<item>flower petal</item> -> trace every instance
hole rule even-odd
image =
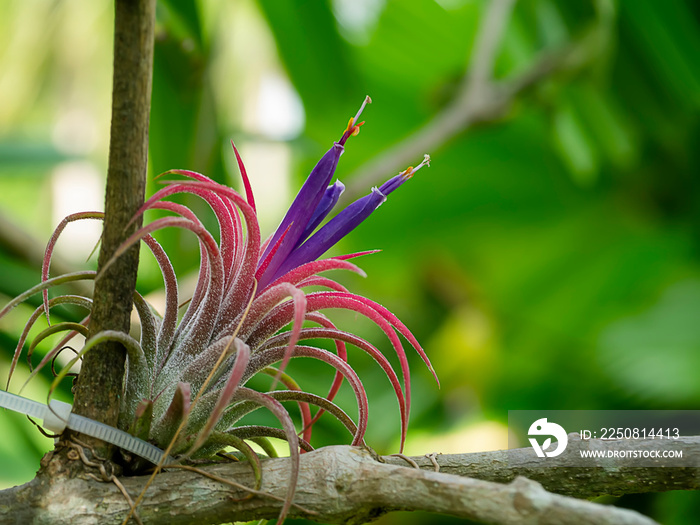
[[[344,150],[343,146],[338,143],[334,144],[315,166],[306,180],[284,218],[274,234],[261,258],[263,260],[285,231],[289,230],[269,266],[259,282],[259,290],[261,291],[273,280],[273,276],[277,274],[277,270],[296,246],[323,197],[334,173],[339,159]]]
[[[275,279],[289,271],[305,263],[315,260],[346,235],[352,231],[386,200],[386,196],[380,192],[377,188],[373,188],[370,194],[354,202],[348,206],[300,246],[293,251],[276,272]]]

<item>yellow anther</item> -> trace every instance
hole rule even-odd
[[[371,103],[371,98],[367,95],[360,108],[357,113],[354,117],[350,118],[347,126],[340,141],[340,145],[344,145],[348,137],[352,136],[356,136],[359,132],[359,128],[365,122],[363,121],[358,124],[355,124],[358,120],[365,106],[369,103]]]
[[[405,170],[399,174],[405,179],[411,178],[415,173],[423,167],[430,165],[430,155],[425,154],[422,162],[416,167],[410,166]]]
[[[350,132],[350,131],[354,124],[354,117],[351,117],[345,130],[345,133]]]

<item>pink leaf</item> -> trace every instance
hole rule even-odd
[[[259,264],[258,268],[256,272],[256,279],[259,280],[262,275],[268,267],[272,259],[279,248],[285,237],[291,227],[291,223],[280,237],[264,259]],[[262,290],[258,290],[258,294],[262,292]]]
[[[396,328],[412,345],[433,375],[438,387],[440,386],[439,380],[435,371],[428,357],[417,340],[406,326],[393,313],[383,306],[371,300],[358,295],[352,294],[353,298],[359,300],[373,308]],[[338,296],[338,294],[332,292],[328,292],[328,296]]]
[[[86,219],[97,219],[104,220],[104,212],[81,212],[69,215],[61,221],[52,234],[46,248],[42,264],[42,282],[49,278],[49,270],[54,248],[59,237],[67,225],[71,222]],[[46,318],[50,325],[48,302],[48,289],[44,289],[42,294]]]
[[[371,250],[342,255],[334,256],[334,259],[345,260],[346,260],[367,255],[369,255],[381,252],[381,250],[375,249],[376,250]]]
[[[287,490],[287,495],[277,523],[281,525],[289,511],[297,486],[299,471],[299,443],[293,423],[287,412],[279,402],[269,396],[241,386],[238,393],[239,398],[252,401],[265,407],[277,417],[282,424],[289,444],[290,451],[291,467],[290,478]]]
[[[56,304],[73,304],[81,306],[89,311],[92,303],[91,299],[80,296],[68,295],[54,297],[47,304],[39,306],[32,314],[26,324],[21,334],[13,356],[8,375],[6,390],[9,390],[10,381],[15,369],[25,343],[28,337],[29,332],[41,315]],[[55,350],[57,351],[66,344],[68,340],[74,336],[76,332],[72,332],[61,341],[61,343]],[[80,323],[84,326],[86,324]]]
[[[348,289],[333,280],[325,277],[317,276],[313,276],[299,282],[297,285],[300,288],[311,286],[319,286],[323,287],[328,288],[335,291],[349,293]]]
[[[354,345],[368,354],[378,363],[387,376],[394,390],[399,404],[401,420],[401,450],[403,449],[408,425],[408,416],[406,403],[399,379],[386,357],[375,347],[363,339],[351,333],[338,330],[329,322],[330,327],[318,328],[304,328],[300,335],[300,340],[323,338]],[[262,351],[286,340],[286,334],[281,334],[272,338],[262,347],[257,351]],[[329,400],[333,399],[340,385],[337,376],[328,395]],[[319,418],[318,413],[313,422]],[[345,360],[345,354],[341,358]]]
[[[254,211],[256,211],[253,192],[250,183],[246,170],[238,151],[234,143],[231,139],[231,144],[235,154],[243,182],[245,190],[248,203]]]
[[[151,235],[146,235],[143,240],[153,254],[160,268],[164,283],[166,303],[161,324],[156,343],[156,355],[155,364],[160,365],[162,359],[166,354],[174,337],[177,325],[178,303],[178,293],[177,278],[171,263],[165,252],[159,243]]]
[[[312,428],[312,421],[310,409],[308,403],[299,401],[298,404],[302,420],[302,425],[303,439],[308,442],[311,438]],[[273,367],[268,367],[262,371],[262,372],[272,376],[274,379],[279,378],[279,381],[291,391],[298,392],[302,392],[299,386],[288,374],[281,372]]]
[[[254,329],[254,326],[260,322],[269,311],[285,297],[291,297],[294,309],[293,325],[287,350],[280,367],[280,372],[284,371],[288,362],[295,344],[302,327],[306,310],[306,295],[299,289],[288,283],[281,283],[267,289],[264,293],[254,300],[247,318],[241,330],[243,339],[249,331]],[[276,378],[275,383],[280,379]]]
[[[349,383],[355,394],[358,405],[358,429],[351,445],[361,445],[366,431],[368,411],[368,403],[364,386],[354,370],[344,361],[329,351],[309,346],[297,345],[292,352],[292,357],[310,357],[323,361],[342,373]],[[267,349],[253,355],[250,366],[251,370],[260,370],[282,359],[287,350],[283,347],[276,347]]]
[[[250,358],[250,350],[247,345],[238,339],[234,339],[233,343],[236,348],[236,357],[235,362],[228,379],[221,391],[219,398],[207,422],[198,435],[196,440],[188,452],[189,456],[202,446],[213,430],[216,424],[219,420],[224,410],[229,404],[234,394],[239,387]]]
[[[332,258],[306,263],[288,272],[271,284],[273,286],[282,282],[287,282],[292,284],[296,284],[312,276],[321,272],[338,269],[343,269],[355,272],[364,277],[367,275],[357,266],[351,263],[336,258]]]

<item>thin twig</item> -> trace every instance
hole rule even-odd
[[[270,498],[276,501],[284,503],[286,499],[273,494],[259,490],[254,489],[236,482],[230,479],[218,476],[203,469],[187,465],[169,465],[165,468],[172,469],[179,469],[191,471],[220,483],[225,484],[243,491],[262,497]],[[302,512],[311,515],[317,515],[318,513],[312,510],[304,508],[300,505],[292,503],[292,506]],[[241,499],[232,499],[232,501],[244,501]]]
[[[502,36],[509,20],[516,0],[492,0],[488,5],[476,35],[475,42],[470,62],[470,66],[465,77],[466,89],[470,90],[476,85],[486,86],[491,82],[496,56],[502,41]]]
[[[426,454],[425,458],[426,457],[430,460],[434,467],[434,471],[436,472],[440,472],[440,466],[437,460],[437,453],[429,453],[431,454]]]
[[[93,447],[85,443],[73,435],[68,443],[71,449],[77,452],[80,459],[85,466],[98,469],[100,473],[101,479],[92,473],[87,473],[87,476],[97,481],[106,482],[112,482],[122,494],[127,501],[133,513],[133,519],[140,525],[144,525],[135,507],[134,502],[126,489],[113,472],[107,473],[105,464],[110,465],[105,459],[100,457]],[[85,453],[85,448],[89,449],[94,457],[97,461],[90,460]]]
[[[597,48],[590,40],[599,37],[599,32],[594,30],[587,31],[578,39],[554,50],[543,51],[525,71],[498,82],[492,80],[493,66],[503,30],[506,26],[514,4],[514,0],[493,0],[482,19],[468,69],[453,100],[432,118],[398,143],[366,162],[345,178],[349,182],[341,199],[344,204],[365,193],[369,187],[377,185],[397,170],[411,162],[417,154],[438,149],[458,135],[481,123],[497,121],[505,115],[517,97],[543,79],[563,69],[578,69],[589,61]]]

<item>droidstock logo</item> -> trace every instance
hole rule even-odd
[[[555,457],[563,453],[567,446],[568,442],[567,434],[563,427],[555,423],[547,421],[547,418],[542,418],[535,421],[530,427],[528,433],[529,436],[550,436],[540,445],[536,438],[529,437],[529,440],[538,457]],[[557,440],[557,447],[553,450],[548,450],[552,444],[552,436]]]

